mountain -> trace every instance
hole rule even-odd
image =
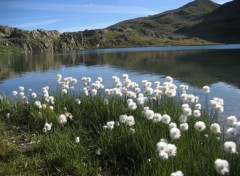
[[[128,38],[127,42],[123,42],[124,46],[133,46],[156,45],[184,45],[201,44],[210,43],[205,40],[195,37],[190,38],[184,34],[176,33],[179,29],[197,24],[202,21],[204,16],[219,7],[219,5],[209,0],[196,0],[189,3],[180,8],[173,10],[168,11],[151,16],[138,18],[124,21],[108,27],[107,29],[116,35],[121,35],[117,32],[123,33]]]
[[[135,30],[141,34],[145,34],[154,35],[157,37],[172,34],[179,29],[184,27],[187,26],[191,26],[198,23],[202,20],[202,16],[211,12],[215,9],[219,7],[220,6],[216,4],[209,0],[198,0],[191,2],[184,6],[178,9],[164,12],[162,13],[151,16],[133,19],[131,20],[127,20],[108,27],[108,29],[115,30],[113,29],[124,30],[128,29],[131,30]]]
[[[211,13],[207,14],[201,22],[193,26],[189,26],[181,29],[177,32],[180,34],[183,34],[191,37],[195,37],[204,39],[209,41],[221,43],[240,43],[240,0],[235,0],[230,2],[229,2],[211,12]]]
[[[236,34],[238,30],[234,30],[232,26],[226,27],[221,25],[225,25],[227,18],[228,24],[232,19],[237,27],[239,23],[239,0],[228,3],[221,6],[209,0],[196,0],[177,9],[168,11],[151,16],[138,18],[121,22],[103,29],[79,31],[80,32],[68,32],[60,33],[57,31],[36,30],[30,31],[4,26],[0,26],[0,52],[17,52],[21,51],[30,52],[59,51],[74,50],[94,48],[126,47],[143,46],[154,46],[177,45],[196,45],[231,42],[231,38],[239,42],[240,38],[234,38],[232,33],[221,33],[219,29],[217,36],[221,38],[221,35],[225,35],[222,40],[214,40],[213,31],[217,28],[221,28],[225,30],[224,28],[233,29]],[[217,18],[222,23],[213,23]],[[225,13],[229,13],[226,15],[222,15]]]

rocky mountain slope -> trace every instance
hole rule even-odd
[[[104,29],[92,30],[88,30],[76,32],[68,32],[60,33],[57,31],[36,30],[30,31],[4,26],[0,26],[0,52],[17,52],[21,51],[30,52],[59,51],[77,50],[81,49],[98,48],[121,47],[147,46],[184,45],[192,45],[216,43],[233,43],[240,42],[240,38],[233,37],[233,33],[222,32],[218,31],[217,37],[212,37],[215,29],[230,23],[231,19],[235,22],[230,26],[226,27],[226,29],[234,29],[233,25],[239,27],[240,20],[238,20],[240,11],[239,0],[234,1],[221,6],[218,5],[209,0],[195,0],[178,9],[164,12],[156,15],[128,20],[115,24]],[[217,18],[220,23],[213,23]],[[222,38],[222,40],[214,40],[218,37]],[[234,30],[235,34],[238,30]],[[225,35],[224,37],[220,35]]]

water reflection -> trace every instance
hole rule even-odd
[[[38,55],[0,55],[0,79],[1,81],[9,79],[14,76],[20,75],[27,72],[31,72],[52,70],[61,68],[63,66],[70,67],[81,64],[86,65],[84,66],[106,65],[130,71],[136,71],[142,73],[147,73],[165,76],[166,75],[170,75],[177,79],[187,83],[196,87],[201,87],[204,85],[210,85],[219,82],[224,82],[240,88],[240,79],[239,81],[240,73],[239,71],[240,67],[240,50],[237,49],[233,50],[207,50],[163,51],[142,51],[120,52],[92,52],[94,53],[89,52],[85,53],[77,52],[55,54],[51,53]]]
[[[225,99],[225,111],[221,116],[224,120],[227,116],[239,114],[240,104],[239,105],[240,97],[240,49],[228,50],[177,50],[159,51],[153,48],[153,50],[130,50],[124,51],[121,49],[107,50],[107,52],[100,50],[53,54],[53,53],[33,55],[0,55],[0,93],[4,92],[8,94],[17,89],[20,85],[25,87],[26,89],[30,88],[39,93],[42,87],[46,86],[57,87],[55,77],[59,72],[65,76],[72,76],[80,80],[81,76],[91,76],[94,81],[98,76],[102,76],[106,87],[112,86],[111,76],[115,75],[120,77],[124,73],[128,73],[133,80],[139,83],[143,79],[147,79],[152,82],[157,81],[163,82],[163,77],[169,75],[177,79],[174,83],[178,85],[184,82],[191,85],[189,92],[202,96],[202,92],[200,88],[204,85],[210,85],[212,91],[209,98],[218,97]],[[81,84],[79,80],[77,91],[81,89]]]

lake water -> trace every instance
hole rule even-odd
[[[174,84],[186,84],[190,86],[189,91],[203,98],[201,88],[205,85],[209,85],[211,88],[210,98],[216,97],[223,98],[225,102],[225,111],[221,116],[223,119],[228,116],[233,115],[239,118],[240,110],[240,45],[219,45],[215,46],[195,46],[161,47],[128,48],[114,49],[102,49],[60,53],[31,54],[9,55],[4,54],[0,55],[0,92],[5,92],[8,96],[13,90],[17,90],[19,86],[23,86],[27,89],[31,88],[36,92],[40,92],[42,87],[46,86],[55,87],[57,86],[55,79],[56,75],[60,73],[63,77],[70,76],[77,78],[80,90],[81,84],[81,77],[86,76],[90,76],[94,82],[99,76],[103,77],[105,87],[111,87],[113,84],[111,78],[114,75],[121,77],[122,73],[128,73],[131,79],[139,83],[143,78],[153,82],[158,81],[163,82],[165,77],[169,75],[175,78]]]

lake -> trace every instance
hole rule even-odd
[[[23,86],[27,89],[31,88],[36,92],[41,92],[41,87],[48,86],[56,88],[57,84],[55,79],[56,75],[60,73],[64,77],[71,76],[77,79],[79,88],[81,87],[81,77],[86,76],[90,76],[94,82],[99,76],[103,77],[103,82],[106,87],[112,87],[113,84],[111,79],[113,75],[120,77],[124,73],[128,73],[131,79],[139,83],[143,78],[153,82],[156,81],[164,82],[164,78],[169,75],[176,79],[174,83],[178,85],[183,84],[189,85],[188,93],[192,93],[204,98],[201,88],[205,85],[211,86],[211,92],[208,98],[218,97],[224,99],[225,107],[225,111],[221,116],[222,120],[231,115],[234,115],[239,118],[240,108],[240,44],[236,45],[223,45],[201,46],[154,47],[134,48],[105,49],[87,50],[81,51],[58,53],[30,54],[0,54],[0,92],[10,95],[13,90],[17,90],[19,86]]]

